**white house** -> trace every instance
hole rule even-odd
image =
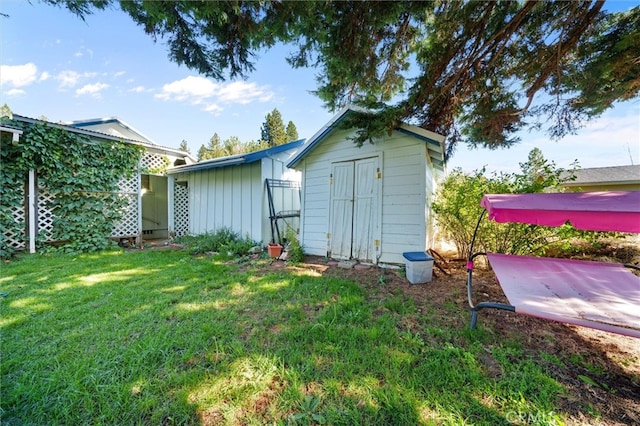
[[[155,144],[127,124],[116,118],[87,120],[63,124],[53,123],[14,114],[10,117],[5,117],[4,121],[25,129],[24,131],[2,126],[1,132],[13,133],[13,143],[20,148],[20,139],[29,132],[30,125],[44,125],[87,137],[93,143],[106,143],[119,142],[144,147],[144,153],[140,161],[138,171],[130,178],[122,177],[117,193],[127,201],[127,207],[122,213],[121,221],[114,225],[110,238],[136,238],[139,243],[143,236],[161,238],[168,236],[168,214],[174,207],[170,203],[167,181],[166,170],[178,164],[189,164],[195,161],[188,153]],[[12,183],[25,199],[24,204],[12,209],[13,220],[25,230],[18,233],[7,232],[2,235],[4,243],[15,249],[28,249],[33,253],[36,249],[36,238],[46,242],[55,242],[52,237],[53,223],[55,213],[52,209],[53,197],[38,179],[38,170],[28,170],[26,182],[18,181]]]
[[[346,107],[304,144],[286,166],[302,171],[302,193],[300,241],[305,253],[340,259],[351,259],[373,263],[404,263],[403,252],[427,250],[433,237],[430,203],[439,178],[444,172],[444,137],[417,127],[403,124],[389,134],[359,148],[351,139],[355,134],[355,129],[343,129],[340,122],[354,110]]]
[[[189,234],[195,235],[215,231],[222,228],[229,228],[244,237],[248,235],[251,239],[265,243],[273,240],[280,242],[288,227],[297,232],[299,225],[300,197],[299,189],[300,173],[286,167],[287,162],[305,140],[296,141],[259,151],[202,161],[195,164],[176,167],[168,171],[170,187],[174,188],[176,198],[183,197],[183,210],[174,212],[173,217],[174,228],[178,230],[182,225]],[[267,187],[267,179],[271,185]]]

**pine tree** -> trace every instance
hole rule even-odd
[[[299,139],[299,137],[296,126],[295,125],[292,121],[289,121],[286,128],[286,141],[289,142],[294,141]]]
[[[264,122],[261,128],[261,139],[267,142],[269,146],[275,146],[287,142],[287,137],[281,114],[277,108],[274,108],[274,110],[267,114]]]
[[[184,152],[191,153],[189,148],[188,147],[187,141],[183,139],[180,144],[178,149]]]

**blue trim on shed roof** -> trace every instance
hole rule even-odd
[[[197,163],[189,165],[179,166],[167,171],[168,174],[172,174],[181,173],[225,167],[252,163],[274,155],[279,154],[288,150],[296,149],[304,143],[305,139],[299,139],[299,140],[280,145],[266,149],[257,151],[201,161]]]

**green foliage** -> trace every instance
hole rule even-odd
[[[292,229],[288,229],[286,233],[286,240],[288,255],[287,260],[292,263],[299,263],[303,262],[304,258],[304,251],[299,241],[297,234]]]
[[[23,194],[15,188],[24,186],[29,170],[36,170],[39,188],[45,188],[55,198],[51,206],[54,218],[51,239],[63,243],[56,250],[68,252],[84,252],[100,250],[109,247],[112,243],[108,238],[114,225],[120,218],[120,212],[127,202],[117,192],[119,180],[124,177],[131,177],[136,171],[143,149],[136,146],[115,142],[102,143],[91,140],[85,136],[69,132],[61,128],[41,123],[26,125],[5,118],[2,123],[25,130],[18,144],[13,144],[3,140],[1,148],[0,195],[2,202],[0,209],[0,230],[4,234],[7,230],[16,235],[25,235],[24,225],[16,223],[11,214],[11,209],[23,205]],[[5,257],[11,254],[12,250],[3,239],[0,251],[0,255]],[[42,234],[38,240],[38,249],[53,249],[42,245]]]
[[[242,239],[238,233],[227,227],[222,227],[212,232],[207,232],[197,235],[187,235],[176,238],[176,242],[184,245],[188,251],[193,254],[199,254],[207,252],[220,252],[224,254],[241,255],[246,255],[251,248],[260,244],[254,241],[248,236]]]
[[[187,141],[183,139],[180,144],[178,149],[181,151],[189,153],[191,153],[189,147],[188,148],[188,143]]]
[[[201,145],[197,157],[198,161],[200,161],[224,156],[227,155],[224,149],[224,145],[217,133],[214,133],[209,142],[208,146]]]
[[[277,108],[274,108],[274,110],[268,113],[265,118],[265,121],[261,127],[261,140],[267,142],[268,146],[276,146],[288,142],[287,135],[281,114]]]
[[[294,123],[291,121],[289,121],[286,128],[286,135],[285,142],[289,142],[298,140],[299,138],[298,132],[296,127]]]
[[[300,403],[300,412],[291,416],[289,420],[295,424],[326,424],[326,419],[322,414],[316,413],[320,405],[321,400],[317,396],[311,395],[306,395],[304,399]]]
[[[475,228],[479,222],[475,251],[487,251],[512,254],[541,253],[551,238],[561,232],[565,234],[569,231],[524,224],[512,223],[499,224],[485,219],[478,221],[484,209],[479,205],[484,194],[517,193],[533,193],[558,189],[561,183],[575,178],[571,170],[567,171],[556,167],[554,162],[546,160],[539,149],[535,148],[529,153],[528,162],[520,163],[521,173],[506,173],[494,174],[489,177],[485,176],[485,169],[477,170],[470,174],[463,173],[460,169],[453,170],[439,187],[436,197],[433,203],[433,209],[439,229],[443,232],[444,237],[455,243],[460,258],[468,255]]]
[[[287,59],[291,66],[313,68],[319,83],[315,92],[332,111],[351,103],[382,113],[374,118],[380,123],[355,140],[360,144],[391,129],[400,121],[409,121],[447,137],[447,158],[459,141],[490,147],[505,147],[518,142],[516,131],[545,126],[552,137],[559,137],[581,127],[585,120],[598,116],[616,101],[636,98],[640,90],[640,62],[636,59],[640,36],[640,6],[616,13],[609,12],[602,1],[569,2],[565,1],[527,2],[504,1],[430,2],[337,2],[122,2],[103,0],[84,3],[76,0],[44,0],[51,4],[63,5],[81,17],[116,3],[152,37],[163,37],[167,42],[170,59],[218,80],[247,76],[253,69],[257,54],[280,43],[290,44],[292,53]],[[361,116],[363,128],[368,123]]]

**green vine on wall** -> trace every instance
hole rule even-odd
[[[120,213],[127,201],[117,193],[119,179],[135,175],[144,149],[134,145],[111,141],[95,141],[86,136],[44,123],[29,124],[5,119],[3,125],[22,129],[24,133],[17,144],[11,143],[9,133],[7,140],[4,134],[0,148],[0,232],[3,237],[0,246],[0,257],[7,257],[13,253],[4,237],[6,230],[16,235],[25,234],[24,224],[17,223],[11,211],[22,206],[24,202],[24,193],[17,189],[23,186],[30,170],[35,170],[38,177],[38,187],[44,187],[52,195],[53,227],[51,239],[62,242],[58,249],[67,252],[85,252],[103,250],[113,243],[108,238],[114,225],[120,218]],[[38,238],[38,245],[44,249],[42,238]]]

